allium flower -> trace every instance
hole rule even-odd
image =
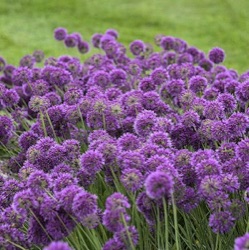
[[[3,97],[2,98],[2,105],[5,107],[12,107],[14,105],[18,104],[18,103],[20,99],[19,95],[17,93],[14,89],[7,89],[4,93]]]
[[[220,102],[216,101],[209,101],[211,102],[207,102],[205,107],[204,110],[204,115],[206,119],[215,120],[219,120],[223,118],[224,116],[224,109]]]
[[[110,72],[110,79],[113,84],[119,87],[120,86],[122,86],[126,80],[127,76],[126,72],[124,70],[120,69],[115,69]]]
[[[38,139],[38,138],[37,134],[36,134],[31,131],[26,131],[28,132],[24,132],[19,138],[18,142],[20,146],[23,150],[27,150],[30,146],[34,145]]]
[[[122,151],[126,151],[135,150],[139,148],[140,143],[138,137],[136,135],[129,133],[124,133],[117,141],[118,146]]]
[[[67,35],[64,40],[64,42],[66,46],[67,47],[71,48],[77,46],[78,44],[78,37],[74,34],[69,34],[71,35]]]
[[[242,161],[247,162],[249,161],[249,153],[248,155],[249,149],[249,139],[243,139],[245,140],[241,140],[238,144],[236,150],[236,156],[238,156]]]
[[[195,166],[195,167],[197,174],[198,178],[202,179],[204,177],[207,175],[219,175],[221,172],[221,166],[216,160],[211,158],[212,159],[203,160]]]
[[[130,208],[130,205],[128,201],[127,197],[120,193],[116,192],[109,196],[106,200],[105,207],[106,205],[106,210],[112,211],[112,210],[114,211],[119,209],[123,209]]]
[[[27,182],[27,186],[32,190],[36,192],[40,191],[44,191],[44,189],[48,189],[51,185],[51,181],[48,175],[49,174],[47,174],[40,170],[38,170],[33,172],[32,172],[28,178]]]
[[[232,216],[230,212],[222,211],[221,212],[217,212],[210,215],[209,221],[209,225],[215,233],[219,233],[223,234],[229,232],[233,227],[235,223],[235,218],[233,217]]]
[[[72,208],[75,215],[80,221],[90,214],[96,213],[97,211],[97,196],[82,190],[82,191],[76,194],[73,200],[73,203]]]
[[[231,137],[235,138],[242,135],[245,132],[249,125],[249,121],[247,115],[243,113],[237,112],[232,114],[227,121],[229,132]]]
[[[145,47],[144,42],[140,40],[137,40],[133,41],[130,45],[130,50],[133,55],[137,56],[141,54],[144,51]]]
[[[33,52],[33,56],[35,60],[35,62],[39,63],[42,62],[45,56],[43,51],[39,50],[37,50]]]
[[[159,85],[160,85],[166,81],[167,80],[167,76],[166,71],[162,68],[157,68],[153,70],[150,76],[156,86]]]
[[[78,42],[77,46],[80,53],[83,54],[87,54],[85,53],[89,52],[90,48],[88,43],[85,41],[78,41]]]
[[[236,143],[230,142],[226,143],[223,143],[217,150],[217,155],[219,159],[219,161],[224,162],[228,161],[235,157],[235,153]]]
[[[174,44],[175,40],[174,38],[169,36],[164,36],[166,37],[162,37],[160,40],[160,45],[163,49],[167,51],[167,50],[171,50],[174,49]]]
[[[109,74],[107,72],[103,71],[97,71],[94,75],[92,79],[92,84],[95,85],[99,86],[104,89],[106,89],[107,88],[110,81],[109,76]]]
[[[246,233],[246,234],[242,236],[235,239],[234,250],[245,250],[249,248],[249,233]]]
[[[195,93],[199,94],[203,93],[207,86],[207,79],[201,76],[194,76],[190,79],[189,84],[190,91],[191,90]]]
[[[213,65],[212,61],[205,58],[199,61],[199,66],[206,70],[206,71],[210,71],[212,69]]]
[[[116,240],[112,238],[107,241],[105,243],[102,249],[103,250],[112,250],[121,249],[119,250],[123,249],[124,246],[123,246],[122,242],[116,241]]]
[[[200,124],[200,118],[198,114],[198,113],[195,112],[191,110],[190,111],[186,111],[182,116],[182,124],[186,126],[187,127],[192,127],[196,129]]]
[[[150,77],[146,77],[144,78],[140,81],[139,86],[138,86],[141,91],[146,92],[155,90],[156,87],[153,81]]]
[[[48,98],[39,96],[35,96],[31,97],[31,98],[29,102],[29,107],[32,111],[37,112],[45,110],[50,107],[51,104]]]
[[[61,27],[57,28],[54,30],[54,36],[56,40],[61,41],[65,39],[67,35],[67,30],[64,28],[59,28]]]
[[[220,94],[217,99],[217,101],[221,103],[224,109],[225,113],[230,114],[236,109],[237,104],[236,100],[233,95],[226,93],[222,94]]]
[[[146,110],[138,114],[134,123],[134,129],[136,133],[140,136],[148,136],[152,130],[155,125],[156,119],[156,114],[152,111],[146,111]]]
[[[164,132],[154,132],[152,133],[151,133],[149,137],[148,142],[158,145],[160,147],[166,148],[170,148],[172,147],[172,143],[170,138],[168,134]]]
[[[83,154],[80,159],[80,163],[81,167],[85,169],[89,172],[91,172],[95,173],[101,170],[104,164],[104,160],[102,154],[97,151],[91,150],[89,150]]]
[[[134,247],[135,246],[138,244],[139,239],[139,235],[135,227],[134,226],[130,226],[127,228],[125,228],[120,231],[115,233],[114,235],[114,239],[118,242],[122,242],[122,243],[126,248],[130,248],[131,246],[130,239]]]
[[[116,39],[118,39],[119,35],[117,30],[113,29],[107,29],[105,33],[112,36]]]
[[[83,94],[81,89],[77,88],[71,88],[73,89],[69,89],[66,93],[65,91],[64,98],[64,103],[68,104],[69,105],[74,105],[80,102],[83,97]]]
[[[126,168],[128,169],[123,170],[120,179],[125,188],[131,192],[135,192],[141,188],[142,187],[143,177],[140,171],[136,169]]]
[[[61,98],[57,93],[53,92],[50,92],[46,94],[45,97],[48,98],[51,104],[51,106],[57,105],[61,103],[61,101],[62,103]]]
[[[145,183],[146,194],[151,198],[154,199],[160,199],[164,198],[166,199],[170,198],[171,195],[173,191],[173,187],[174,183],[172,178],[173,177],[168,174],[164,172],[158,171],[152,173],[146,178]]]
[[[27,56],[22,57],[19,63],[20,67],[26,67],[31,68],[33,67],[35,63],[35,59],[34,57],[30,55],[25,55]]]
[[[216,64],[218,64],[224,61],[225,57],[225,53],[223,49],[216,47],[210,50],[208,55],[210,60]]]
[[[214,121],[211,125],[211,137],[213,140],[224,141],[230,139],[229,130],[227,126],[227,122],[225,121]]]
[[[68,243],[60,241],[56,242],[54,242],[50,243],[46,248],[45,246],[44,250],[73,250],[69,247]]]
[[[101,37],[104,35],[97,33],[93,35],[91,39],[91,41],[93,45],[95,48],[99,48]]]

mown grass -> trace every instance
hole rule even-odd
[[[127,45],[134,39],[142,39],[147,42],[153,42],[153,37],[157,34],[163,34],[176,36],[186,40],[190,44],[196,46],[207,53],[211,47],[218,46],[224,48],[227,54],[225,65],[231,68],[235,68],[241,73],[249,68],[249,63],[247,53],[249,45],[249,26],[247,10],[249,9],[249,0],[243,0],[163,0],[53,0],[0,0],[0,55],[4,56],[9,63],[17,65],[21,57],[26,54],[31,53],[36,49],[40,49],[44,51],[47,56],[58,56],[69,52],[63,45],[53,40],[53,29],[59,26],[64,26],[71,32],[76,31],[81,32],[85,39],[89,40],[92,34],[96,32],[102,32],[111,27],[117,29],[120,33],[120,41]],[[73,55],[77,55],[76,50],[69,50]]]

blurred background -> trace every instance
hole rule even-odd
[[[212,47],[217,46],[222,47],[226,52],[226,59],[224,64],[230,68],[236,69],[240,74],[249,68],[248,52],[249,46],[249,20],[248,16],[249,6],[249,0],[137,0],[0,0],[0,56],[2,56],[11,64],[18,65],[20,58],[27,54],[31,54],[35,49],[43,50],[46,56],[57,56],[70,53],[71,55],[80,56],[75,49],[66,49],[63,44],[54,40],[53,35],[53,30],[59,26],[67,28],[69,32],[80,32],[85,40],[90,41],[92,33],[101,33],[110,28],[118,29],[120,36],[120,41],[126,45],[136,39],[141,39],[146,42],[153,43],[155,35],[160,34],[175,36],[186,40],[189,45],[195,46],[207,53]]]

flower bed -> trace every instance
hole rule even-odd
[[[21,58],[19,68],[8,64],[0,57],[0,102],[1,110],[0,123],[1,161],[0,190],[0,245],[5,249],[29,249],[64,250],[73,249],[102,250],[133,249],[147,250],[154,249],[232,249],[247,249],[249,242],[248,203],[249,174],[248,170],[249,154],[249,108],[249,72],[240,75],[234,70],[221,65],[225,58],[225,52],[219,48],[212,48],[207,56],[201,51],[178,38],[162,35],[156,36],[155,41],[161,52],[153,52],[153,46],[137,39],[131,43],[127,54],[125,46],[119,43],[117,31],[110,29],[103,34],[93,34],[91,44],[100,51],[82,63],[79,58],[63,55],[58,58],[46,58],[43,65],[44,55],[41,50]],[[62,42],[69,48],[75,48],[84,55],[91,47],[78,33],[69,34],[64,28],[57,28],[54,33],[55,39]]]

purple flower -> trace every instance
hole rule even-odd
[[[232,95],[228,93],[223,93],[225,94],[220,94],[217,99],[217,101],[221,103],[223,107],[226,114],[230,114],[234,112],[237,106],[237,104],[236,100],[233,95]]]
[[[1,73],[4,69],[6,65],[6,62],[3,57],[0,57],[0,71]]]
[[[93,35],[91,39],[91,41],[93,45],[95,48],[99,48],[100,42],[101,39],[103,35],[98,33],[97,33]]]
[[[167,51],[167,50],[171,50],[174,49],[174,44],[175,46],[174,42],[175,44],[175,40],[174,38],[169,36],[165,36],[164,38],[163,36],[160,40],[160,45],[163,49]]]
[[[85,53],[89,52],[90,48],[88,43],[85,41],[79,41],[77,46],[80,53],[83,54],[87,54]]]
[[[225,57],[225,53],[223,49],[216,47],[214,48],[213,48],[210,50],[208,55],[210,60],[216,64],[218,64],[224,61]]]
[[[219,233],[223,234],[229,232],[233,227],[235,223],[235,218],[233,217],[232,216],[230,212],[224,211],[220,211],[222,212],[217,212],[210,215],[209,221],[209,225],[215,233]]]
[[[235,239],[234,248],[234,250],[244,250],[248,249],[249,245],[249,233],[246,233],[246,234],[242,236]]]
[[[91,150],[89,150],[83,154],[80,159],[80,163],[81,167],[85,169],[89,172],[91,172],[95,173],[101,170],[104,164],[104,160],[102,154],[97,151]]]
[[[249,161],[249,153],[248,155],[249,149],[249,139],[243,139],[245,140],[241,140],[238,144],[236,150],[236,156],[240,158],[241,158],[242,161],[247,162]]]
[[[144,42],[140,40],[137,40],[133,41],[130,45],[130,50],[133,55],[137,56],[141,54],[144,51],[145,47]]]
[[[168,174],[164,172],[160,171],[157,171],[152,173],[146,178],[145,183],[146,194],[151,198],[154,199],[160,199],[164,198],[166,199],[170,198],[171,195],[173,191],[173,187],[174,183],[172,178],[173,177]]]
[[[97,211],[97,196],[82,190],[82,191],[76,194],[73,200],[72,208],[75,215],[78,219],[80,221],[90,214],[96,213]]]
[[[70,48],[75,47],[78,45],[78,37],[74,34],[70,34],[72,35],[67,35],[64,40],[64,42],[66,46],[66,47]]]
[[[148,111],[146,110],[138,114],[134,123],[134,129],[136,133],[140,136],[148,136],[151,132],[154,126],[155,126],[156,118],[156,114],[152,111]]]
[[[126,151],[135,150],[139,148],[140,143],[138,137],[136,135],[129,133],[124,133],[117,141],[118,146],[122,151]]]
[[[157,68],[153,70],[150,76],[156,86],[159,85],[160,85],[166,81],[168,77],[167,78],[167,74],[166,71],[162,68]]]
[[[42,62],[45,56],[43,51],[39,50],[35,50],[33,53],[33,56],[35,60],[35,62],[39,63]]]
[[[56,28],[54,31],[54,36],[56,40],[61,41],[65,39],[67,35],[67,30],[64,28],[58,27],[60,28]]]
[[[116,39],[118,39],[119,35],[117,31],[118,30],[112,29],[107,29],[105,33],[112,36]]]
[[[131,192],[135,192],[141,188],[143,183],[143,177],[140,171],[136,169],[131,168],[127,168],[122,171],[122,175],[121,173],[120,179],[122,183],[127,190]]]
[[[30,146],[34,145],[38,139],[38,138],[37,134],[36,134],[31,131],[26,131],[28,132],[24,132],[19,138],[18,142],[20,146],[23,150],[27,150]]]
[[[160,147],[166,148],[170,148],[172,147],[172,143],[170,138],[168,134],[164,132],[154,132],[152,133],[151,133],[149,137],[148,142],[158,145]]]
[[[51,185],[51,181],[48,175],[49,174],[47,174],[40,170],[39,170],[32,172],[28,178],[27,182],[27,186],[32,190],[36,192],[44,191],[44,189],[48,189]]]
[[[204,115],[206,119],[215,120],[219,120],[223,118],[224,118],[224,109],[220,102],[216,101],[209,101],[211,102],[207,102],[204,109]]]
[[[68,243],[60,241],[56,242],[54,242],[50,243],[46,248],[45,246],[44,250],[73,250],[69,247]]]
[[[32,96],[29,102],[29,107],[32,111],[37,112],[45,110],[50,107],[51,104],[48,98],[39,96]]]
[[[138,86],[141,91],[146,92],[155,90],[156,87],[153,81],[150,77],[145,77],[139,82],[139,86]]]
[[[190,91],[191,89],[194,93],[199,94],[203,93],[207,86],[207,79],[201,76],[194,76],[190,79],[189,84]]]
[[[120,193],[116,192],[117,193],[114,193],[106,199],[106,204],[105,202],[106,210],[113,211],[120,209],[123,209],[130,208],[130,205],[128,201],[127,197]]]

